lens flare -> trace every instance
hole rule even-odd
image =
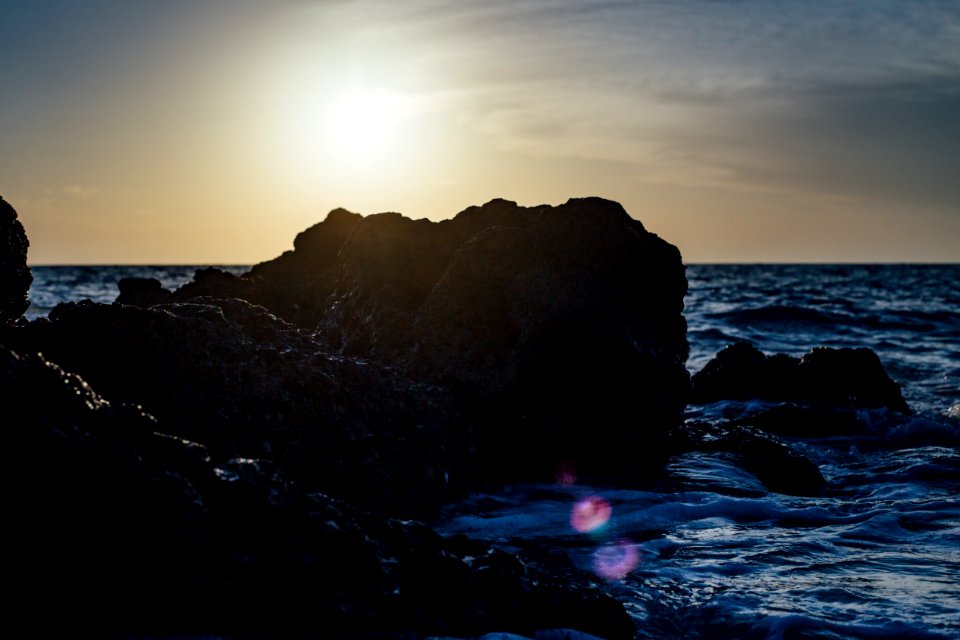
[[[637,545],[628,540],[621,540],[615,543],[603,546],[594,553],[593,560],[593,567],[596,574],[607,580],[620,580],[634,570],[640,564],[640,554]]]
[[[605,525],[609,520],[612,514],[612,507],[607,501],[598,496],[591,496],[575,503],[571,511],[570,524],[577,532],[586,533],[596,531]]]

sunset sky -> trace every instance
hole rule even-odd
[[[290,249],[294,235],[339,206],[364,214],[391,211],[439,220],[498,196],[533,206],[592,194],[616,200],[650,229],[678,246],[687,262],[791,262],[960,261],[960,2],[719,0],[478,2],[427,0],[367,2],[115,1],[0,0],[0,194],[16,208],[31,240],[30,263],[254,263]]]

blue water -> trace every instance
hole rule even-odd
[[[122,266],[32,266],[31,271],[34,279],[29,294],[30,306],[25,314],[27,318],[34,319],[45,316],[59,303],[88,299],[99,303],[112,303],[119,294],[117,283],[120,279],[129,277],[156,278],[168,289],[174,289],[192,280],[194,273],[203,266],[176,265],[153,266],[126,265]],[[230,265],[217,267],[238,275],[248,271],[250,267]]]
[[[688,267],[689,292],[684,302],[692,353],[687,368],[696,372],[723,346],[735,340],[749,340],[765,351],[799,355],[818,345],[838,347],[868,347],[877,352],[891,376],[903,385],[904,396],[914,409],[939,413],[960,402],[960,265],[696,265]]]
[[[819,498],[790,497],[766,491],[757,480],[718,454],[692,453],[674,457],[656,491],[552,484],[515,486],[496,494],[477,495],[451,508],[439,528],[446,534],[465,533],[515,551],[528,561],[587,576],[623,603],[638,623],[639,638],[744,638],[787,639],[960,638],[960,265],[781,265],[694,265],[687,268],[690,290],[685,303],[692,352],[687,366],[695,372],[726,344],[745,338],[765,351],[798,355],[818,345],[875,349],[916,413],[906,418],[880,411],[862,412],[871,429],[857,436],[797,439],[788,441],[819,465],[830,486]],[[169,286],[188,281],[196,267],[114,267],[36,268],[31,316],[43,315],[57,302],[72,299],[114,300],[116,279],[125,275],[154,276]],[[701,418],[741,412],[742,403],[690,407],[690,415]]]

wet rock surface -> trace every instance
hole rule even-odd
[[[28,239],[13,207],[0,196],[0,323],[10,323],[20,318],[29,306],[27,295],[33,277],[27,264]]]
[[[816,464],[785,440],[763,430],[736,420],[723,420],[710,423],[690,420],[675,432],[672,443],[675,448],[674,459],[692,454],[714,456],[750,475],[767,491],[797,496],[819,496],[828,484]],[[697,482],[689,483],[686,488],[697,488]]]
[[[817,466],[805,456],[774,437],[749,427],[736,427],[726,432],[708,447],[708,450],[722,451],[731,454],[739,466],[753,475],[769,490],[789,495],[806,496],[818,495],[826,485],[826,481]]]

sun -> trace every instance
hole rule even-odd
[[[409,105],[401,95],[381,88],[358,87],[350,90],[335,98],[328,113],[326,128],[326,140],[329,147],[337,156],[357,166],[368,166],[388,155],[396,143],[403,122],[409,114]]]
[[[283,175],[309,176],[312,180],[320,176],[333,182],[344,183],[384,176],[383,170],[389,169],[392,176],[407,172],[411,161],[423,160],[425,115],[435,110],[428,98],[421,94],[383,85],[329,78],[298,82],[276,93],[283,96],[272,116],[277,143],[285,158]],[[394,162],[401,156],[405,162]]]

